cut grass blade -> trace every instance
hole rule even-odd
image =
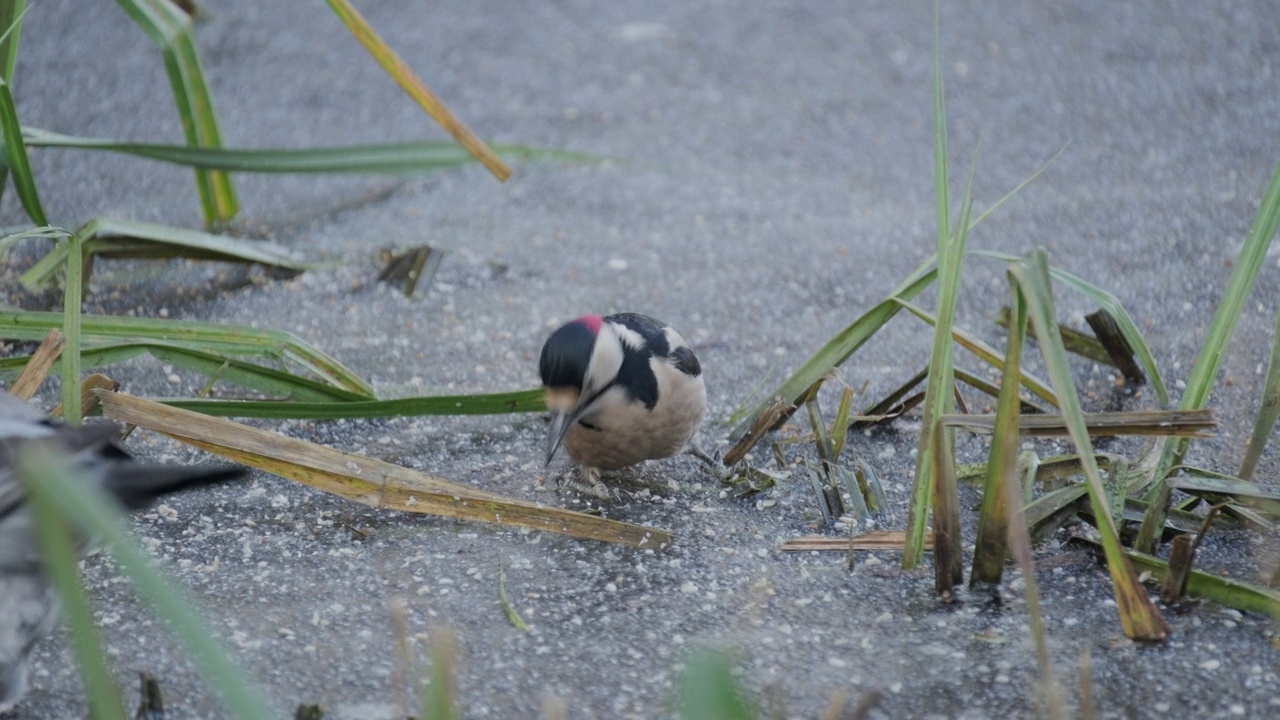
[[[1164,436],[1206,438],[1214,437],[1212,430],[1219,426],[1211,410],[1184,411],[1180,410],[1162,410],[1108,413],[1082,413],[1085,425],[1091,436]],[[1063,415],[1042,414],[1020,417],[1013,431],[1023,435],[1045,437],[1070,435],[1069,425]],[[976,433],[998,433],[999,415],[960,414],[947,416],[947,422],[956,428]]]
[[[65,335],[57,328],[51,330],[22,368],[22,372],[9,388],[9,393],[23,400],[30,400],[43,382],[65,345]]]
[[[81,328],[84,344],[89,347],[135,343],[173,345],[210,353],[229,356],[269,357],[284,362],[295,363],[331,385],[370,399],[375,396],[372,388],[343,364],[288,332],[230,325],[114,316],[81,315]],[[61,328],[64,319],[61,313],[12,310],[0,310],[0,339],[38,342],[53,328]]]
[[[13,98],[8,83],[0,78],[0,137],[4,142],[4,152],[2,156],[6,172],[12,174],[14,185],[24,210],[33,223],[39,226],[50,226],[41,202],[25,145]]]
[[[1026,303],[1029,316],[1036,327],[1045,364],[1062,405],[1063,415],[1067,421],[1084,470],[1090,503],[1095,515],[1112,578],[1122,625],[1127,636],[1138,640],[1159,641],[1168,636],[1169,628],[1152,603],[1123,552],[1115,522],[1110,513],[1106,491],[1102,482],[1065,352],[1058,334],[1054,316],[1047,256],[1043,250],[1037,250],[1028,258],[1010,266],[1009,273]]]
[[[1025,342],[1028,320],[1025,304],[1015,291],[1014,313],[1010,326],[994,426],[994,434],[988,460],[988,470],[978,523],[970,585],[981,583],[998,584],[1002,577],[1005,560],[1009,552],[1011,503],[1020,498],[1020,493],[1009,489],[1018,487],[1018,428],[1021,417],[1021,404],[1019,396],[1022,352]],[[1019,538],[1027,534],[1027,522],[1019,504]],[[1038,614],[1032,617],[1038,624]],[[1028,585],[1028,596],[1033,588]]]
[[[487,167],[499,181],[504,181],[512,175],[510,168],[432,93],[414,72],[376,32],[372,27],[347,0],[328,0],[329,5],[348,29],[392,78],[463,147]]]
[[[785,541],[779,549],[782,552],[831,551],[847,552],[851,549],[857,551],[901,551],[904,545],[906,535],[901,531],[871,531],[850,537],[834,538],[823,536],[811,536],[796,538]],[[933,537],[931,533],[926,539],[926,550],[933,550]]]
[[[107,417],[154,430],[196,447],[369,506],[548,531],[575,537],[656,549],[666,548],[673,538],[670,532],[508,498],[367,457],[346,453],[274,433],[116,393],[97,391]]]
[[[1120,332],[1132,348],[1155,392],[1161,406],[1166,407],[1169,403],[1168,393],[1153,356],[1138,330],[1137,325],[1124,307],[1114,295],[1072,274],[1055,267],[1050,267],[1049,272],[1052,278],[1083,295],[1100,308],[1105,309],[1114,319]],[[991,250],[974,250],[973,254],[1012,263],[1021,260],[1018,256]],[[1039,332],[1034,327],[1031,332]]]
[[[117,0],[121,7],[161,50],[174,98],[188,145],[198,147],[221,147],[221,137],[211,95],[206,84],[196,47],[192,19],[169,0]],[[221,224],[233,219],[238,211],[238,203],[230,177],[222,171],[196,169],[195,176],[206,225]]]
[[[19,474],[25,488],[25,496],[32,515],[37,541],[44,559],[43,568],[62,601],[62,611],[67,623],[72,644],[88,698],[92,717],[96,720],[124,720],[126,716],[122,705],[120,692],[106,663],[106,658],[79,572],[78,563],[80,552],[67,517],[60,512],[52,496],[57,486],[76,487],[66,457],[60,462],[48,449],[31,447],[22,449],[17,458]]]
[[[1237,323],[1280,222],[1280,164],[1277,165],[1234,267],[1233,271],[1179,403],[1180,409],[1198,409],[1206,405]],[[1164,524],[1163,514],[1169,505],[1170,491],[1164,480],[1173,466],[1181,463],[1189,444],[1187,438],[1166,442],[1145,498],[1151,505],[1134,547],[1141,552],[1152,553],[1155,547],[1158,531]]]
[[[1125,338],[1114,317],[1104,309],[1100,309],[1084,317],[1093,332],[1098,342],[1104,349],[1109,359],[1109,363],[1118,369],[1127,381],[1136,385],[1145,383],[1145,375],[1134,360],[1134,350]]]
[[[930,446],[932,462],[933,488],[932,500],[934,548],[935,591],[945,600],[949,600],[955,587],[963,583],[963,542],[957,482],[954,459],[953,433],[945,422],[937,421],[932,425],[934,438]],[[904,555],[912,549],[912,535],[908,529],[907,543],[904,547]]]
[[[101,218],[90,221],[75,233],[81,240],[81,253],[90,268],[93,257],[127,259],[154,259],[183,258],[231,262],[257,263],[267,266],[298,272],[305,270],[308,266],[291,257],[284,249],[265,242],[249,241],[190,230],[137,221]],[[60,244],[18,278],[29,289],[47,283],[65,264],[69,245]],[[88,282],[87,273],[83,282]]]
[[[122,526],[117,502],[94,483],[79,482],[50,456],[43,460],[34,457],[28,474],[41,478],[39,482],[28,484],[28,493],[38,503],[45,503],[87,535],[100,538],[134,584],[140,595],[151,604],[188,649],[204,677],[220,690],[225,703],[240,718],[247,720],[270,717],[269,707],[252,684],[230,663],[203,623],[191,609],[191,604],[164,579]],[[96,633],[91,624],[86,630],[76,629],[72,637],[92,636]],[[59,556],[77,558],[77,552]]]
[[[455,143],[427,141],[301,149],[233,149],[130,142],[69,136],[25,126],[22,130],[29,145],[35,147],[61,147],[121,153],[201,169],[261,173],[318,173],[417,174],[459,167],[477,162],[476,158]],[[602,162],[605,158],[591,154],[514,144],[499,144],[492,147],[500,154],[514,159],[574,162]]]

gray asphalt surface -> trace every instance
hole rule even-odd
[[[695,345],[706,369],[712,408],[699,440],[707,450],[724,449],[727,418],[769,372],[773,383],[899,282],[933,250],[931,3],[405,2],[360,3],[368,18],[470,127],[487,139],[587,151],[628,161],[597,166],[528,164],[502,185],[477,168],[419,178],[238,176],[245,228],[328,265],[285,282],[208,264],[98,264],[90,310],[257,325],[293,331],[351,365],[385,396],[519,389],[537,384],[536,353],[551,327],[584,312],[642,311],[674,323]],[[842,555],[780,555],[782,540],[822,530],[811,492],[798,473],[773,492],[744,501],[729,497],[689,459],[651,463],[629,482],[638,495],[603,508],[609,516],[677,531],[674,547],[658,553],[367,509],[261,473],[248,487],[193,492],[137,519],[143,541],[198,602],[232,653],[286,716],[298,702],[320,702],[334,718],[395,718],[401,687],[388,602],[402,598],[415,651],[441,625],[458,634],[457,693],[466,718],[538,717],[546,697],[563,699],[572,718],[662,717],[690,649],[707,644],[734,649],[744,682],[789,718],[818,717],[833,696],[884,692],[873,718],[1032,716],[1035,670],[1019,573],[1009,572],[1000,605],[973,595],[947,607],[934,598],[931,572],[901,572],[895,553],[861,555],[851,573]],[[975,193],[981,211],[1067,146],[1045,174],[973,232],[971,246],[1018,252],[1044,245],[1055,263],[1116,293],[1140,323],[1171,385],[1186,377],[1280,151],[1280,28],[1273,3],[1035,3],[947,2],[942,39],[956,192],[981,137]],[[301,147],[442,137],[318,2],[207,0],[197,39],[230,147]],[[1137,646],[1122,637],[1106,572],[1058,538],[1039,548],[1041,585],[1057,675],[1076,707],[1081,653],[1089,650],[1098,717],[1264,717],[1280,712],[1274,625],[1212,604],[1165,611],[1174,633],[1163,646]],[[114,4],[43,0],[28,12],[15,86],[22,123],[70,134],[178,143],[182,137],[159,54]],[[278,430],[503,493],[583,509],[594,503],[540,484],[541,417],[274,423]],[[102,214],[196,227],[201,223],[190,171],[121,157],[41,149],[33,159],[48,213],[67,228]],[[140,669],[160,676],[173,718],[223,716],[216,699],[103,556],[86,561],[113,663],[127,687]],[[1191,460],[1227,470],[1237,467],[1257,404],[1280,288],[1276,262],[1267,263],[1212,402],[1224,423],[1218,439],[1197,445]],[[903,317],[844,368],[846,380],[875,400],[926,364],[930,332]],[[64,636],[42,643],[24,718],[83,717],[81,690]],[[903,526],[916,436],[910,420],[893,431],[854,438],[852,450],[881,468],[893,507],[876,526]],[[378,248],[427,242],[449,251],[432,291],[411,300],[376,282]],[[1001,265],[973,259],[960,303],[961,323],[994,344],[1004,344],[991,319],[1008,293]],[[1224,533],[1208,540],[1202,562],[1250,581],[1269,549],[1261,539]],[[143,359],[111,370],[134,395],[196,393],[204,382]],[[32,246],[2,261],[10,303],[43,310],[55,296],[22,294],[12,280],[36,255]],[[194,452],[139,432],[129,446],[149,459],[194,460]],[[1079,378],[1100,408],[1113,396],[1107,370],[1078,363]],[[496,595],[498,566],[530,632],[508,625]],[[1063,293],[1058,315],[1082,328],[1089,304]],[[4,224],[24,222],[12,191],[0,205]],[[1270,452],[1259,477],[1274,479],[1278,457]],[[976,458],[984,445],[969,438],[960,452]]]

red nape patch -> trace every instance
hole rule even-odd
[[[591,331],[593,335],[598,335],[600,329],[603,323],[603,316],[592,314],[580,317],[575,321],[585,326]]]

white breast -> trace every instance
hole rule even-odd
[[[647,460],[671,456],[684,449],[698,428],[706,407],[706,391],[702,376],[691,377],[673,367],[663,357],[650,360],[658,382],[659,400],[651,411],[643,403],[630,399],[621,387],[612,387],[600,398],[592,412],[582,418],[591,428],[577,424],[568,431],[564,445],[570,457],[583,468],[617,469]]]

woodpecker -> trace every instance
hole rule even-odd
[[[607,498],[609,491],[599,482],[600,471],[624,468],[646,460],[674,456],[687,446],[698,427],[706,408],[705,384],[698,359],[679,332],[654,318],[634,313],[621,313],[605,316],[587,315],[567,323],[552,333],[544,345],[540,356],[540,372],[551,420],[546,442],[546,461],[548,466],[562,444],[582,473],[586,492]]]
[[[10,394],[0,391],[0,717],[13,708],[26,693],[28,659],[35,645],[57,620],[58,606],[56,594],[45,575],[31,515],[24,502],[24,483],[19,476],[18,461],[25,448],[41,444],[52,452],[70,458],[74,474],[83,482],[98,484],[129,510],[145,507],[158,496],[186,488],[218,483],[238,478],[245,474],[242,468],[224,466],[188,467],[139,464],[111,441],[119,432],[114,423],[92,424],[76,427],[55,423]]]

